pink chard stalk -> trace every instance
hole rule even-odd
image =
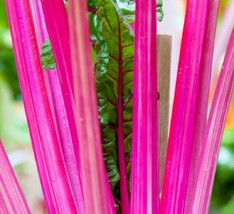
[[[81,175],[84,198],[86,214],[103,213],[113,213],[114,207],[112,196],[110,196],[109,184],[106,183],[106,173],[102,154],[101,139],[98,117],[97,100],[94,77],[91,53],[91,48],[89,36],[90,34],[87,13],[87,1],[69,1],[69,10],[71,42],[72,60],[72,65],[74,81],[74,92],[78,121],[78,130],[80,155]],[[95,165],[98,167],[93,167]]]
[[[217,17],[218,1],[188,0],[187,4],[180,55],[175,94],[168,146],[163,185],[161,204],[160,209],[162,213],[184,213],[187,197],[192,197],[192,187],[188,193],[189,176],[191,171],[192,180],[194,175],[193,166],[196,166],[196,159],[192,157],[194,144],[198,150],[201,144],[199,141],[202,139],[204,127],[206,124],[206,115],[208,99],[210,77],[214,39],[215,29]],[[197,17],[200,17],[199,22],[197,21]]]
[[[6,153],[3,147],[1,140],[0,141],[0,213],[21,213],[28,214],[31,212],[30,211],[24,197],[17,180],[11,166]]]
[[[134,78],[133,110],[133,130],[132,153],[131,191],[131,214],[137,213],[141,214],[146,213],[159,213],[159,190],[158,167],[158,142],[157,107],[157,72],[156,49],[156,0],[151,0],[147,1],[143,0],[136,0],[136,7],[135,37]]]
[[[217,164],[218,156],[220,148],[223,132],[228,111],[228,107],[230,103],[233,92],[234,86],[234,27],[232,32],[227,49],[221,72],[219,78],[216,89],[209,116],[208,121],[203,140],[203,155],[199,163],[200,167],[194,189],[195,189],[193,204],[190,208],[195,213],[207,213],[209,206],[210,202],[213,183]]]
[[[203,144],[202,142],[207,122],[207,116],[208,104],[210,88],[211,75],[212,71],[212,65],[214,46],[215,37],[219,5],[221,0],[208,0],[209,8],[206,12],[206,23],[204,37],[204,41],[202,51],[202,59],[200,68],[201,72],[199,81],[200,85],[197,98],[198,102],[197,102],[195,123],[196,125],[195,131],[194,142],[192,153],[192,157],[190,170],[188,187],[187,194],[186,208],[187,212],[191,210],[191,206],[190,202],[194,199],[194,181],[198,178],[197,173],[201,165],[198,159],[203,157]]]
[[[85,64],[89,66],[90,74],[84,78],[90,82],[84,84],[91,87],[90,98],[89,103],[79,103],[80,106],[93,106],[91,113],[84,108],[80,110],[85,112],[80,113],[78,107],[78,115],[82,115],[78,121],[79,129],[77,128],[74,110],[75,105],[70,84],[73,85],[68,77],[71,70],[69,66],[69,52],[70,54],[69,36],[64,36],[64,31],[59,31],[58,20],[61,20],[62,26],[68,29],[67,15],[62,1],[56,1],[56,10],[49,10],[52,6],[50,2],[44,1],[32,1],[33,8],[28,0],[21,3],[14,1],[7,1],[9,18],[13,37],[13,44],[15,51],[21,87],[27,114],[31,136],[33,141],[35,155],[49,212],[54,213],[60,212],[67,213],[91,213],[95,210],[98,212],[108,213],[106,188],[110,188],[106,181],[106,175],[101,151],[101,147],[99,131],[97,110],[95,110],[96,102],[96,97],[91,94],[95,94],[92,70],[91,55],[88,55],[90,62]],[[48,33],[52,44],[58,69],[54,71],[48,71],[48,75],[43,75],[39,52],[39,48],[44,40],[48,37]],[[54,85],[46,89],[44,80]],[[94,127],[92,138],[86,131]],[[63,120],[58,113],[58,109],[63,109]],[[86,48],[77,53],[83,56],[86,52]],[[79,183],[79,176],[83,176],[82,183],[82,189]],[[110,209],[113,209],[112,196],[109,203]],[[33,11],[35,24],[33,23],[31,7],[36,10]],[[47,93],[51,96],[51,100],[55,101],[54,105],[50,106],[52,103],[49,99]],[[84,94],[83,90],[87,91],[88,88],[84,87],[80,92]],[[90,117],[84,119],[84,124],[82,117],[85,115]],[[77,139],[76,132],[80,138],[79,145]],[[83,205],[83,189],[85,188],[84,201]],[[84,37],[87,41],[89,47],[89,37]],[[46,20],[47,29],[42,21]],[[54,88],[57,84],[59,93]],[[96,126],[92,125],[96,118]],[[84,29],[88,32],[84,35],[89,35],[88,29]],[[79,23],[79,19],[72,27]],[[38,35],[36,39],[35,28]],[[51,106],[54,111],[52,115]],[[63,131],[68,130],[67,134]],[[57,11],[52,14],[51,11]],[[83,8],[87,11],[86,7]],[[89,189],[93,186],[92,190]]]
[[[77,212],[77,207],[75,202],[62,152],[55,127],[52,114],[50,107],[44,80],[42,68],[39,51],[37,44],[36,36],[33,22],[30,4],[28,0],[22,1],[7,0],[7,7],[13,41],[13,45],[15,52],[16,61],[21,88],[23,97],[31,136],[36,160],[41,181],[49,212],[54,213],[60,212],[67,213]]]
[[[59,67],[57,65],[57,69],[51,70],[44,72],[44,76],[48,94],[50,94],[50,104],[54,114],[54,119],[58,133],[61,146],[64,154],[64,158],[67,166],[67,169],[73,190],[74,196],[78,202],[78,208],[80,213],[84,213],[84,205],[83,200],[82,189],[80,181],[79,166],[78,167],[79,159],[78,140],[77,131],[75,107],[71,90],[67,89],[67,87],[62,87],[65,81],[61,78],[59,79],[60,76],[58,71]],[[38,42],[39,49],[43,43],[47,41],[49,37],[45,23],[45,19],[40,1],[33,0],[32,3],[34,11],[35,29],[37,34]],[[60,11],[56,10],[61,13],[67,11]],[[70,82],[67,82],[68,87]]]

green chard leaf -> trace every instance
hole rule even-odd
[[[122,138],[124,142],[124,147],[126,166],[129,170],[130,166],[130,157],[132,130],[132,100],[133,78],[133,55],[134,51],[133,46],[133,33],[130,26],[116,4],[111,0],[99,0],[98,21],[99,25],[98,32],[98,37],[95,46],[95,50],[97,54],[95,69],[96,82],[98,97],[99,115],[101,124],[103,143],[104,156],[110,183],[115,197],[118,197],[115,193],[119,192],[117,183],[120,179],[118,161],[118,140]]]
[[[51,45],[50,40],[48,40],[43,44],[41,52],[41,58],[43,69],[44,71],[48,70],[52,70],[56,68],[55,59],[54,61],[54,56],[53,54]]]

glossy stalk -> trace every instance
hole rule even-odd
[[[197,173],[197,178],[195,184],[194,190],[195,190],[193,203],[190,209],[195,213],[208,213],[214,179],[218,158],[221,143],[227,115],[234,88],[234,27],[232,32],[227,49],[221,72],[219,78],[215,92],[214,99],[213,99],[210,113],[207,126],[205,131],[205,135],[203,141],[203,146],[202,157],[200,162],[200,167]]]
[[[98,115],[96,91],[95,85],[94,72],[92,62],[91,47],[89,35],[90,36],[87,12],[88,14],[87,1],[69,1],[68,7],[69,25],[71,44],[72,67],[74,82],[74,92],[78,121],[78,131],[80,155],[81,177],[84,197],[85,209],[87,214],[103,213],[104,214],[113,212],[109,205],[108,192],[109,187],[106,182],[106,173],[102,151],[101,135]]]
[[[151,0],[147,1],[143,0],[136,0],[136,7],[135,38],[134,68],[133,109],[133,129],[132,152],[131,192],[130,213],[134,214],[159,213],[159,184],[158,151],[158,139],[157,104],[157,69],[156,46],[156,0]]]
[[[188,0],[187,3],[186,11],[180,55],[175,92],[170,130],[165,168],[164,174],[162,194],[160,210],[162,213],[169,214],[169,213],[178,214],[185,212],[185,206],[187,195],[187,190],[191,163],[191,159],[194,143],[196,127],[196,117],[198,102],[199,102],[198,97],[201,86],[200,78],[202,74],[201,65],[202,65],[204,40],[205,36],[205,31],[207,24],[206,14],[208,9],[209,9],[208,0]],[[197,21],[197,17],[199,17],[199,22]]]
[[[56,213],[60,212],[65,213],[77,213],[77,208],[74,199],[64,161],[64,159],[58,139],[52,114],[50,107],[45,85],[43,74],[33,21],[31,12],[31,8],[29,0],[17,1],[19,0],[7,0],[6,2],[11,32],[19,79],[26,113],[31,137],[35,156],[41,182],[47,206],[50,213]]]
[[[3,213],[14,213],[25,214],[29,214],[31,213],[28,206],[26,201],[19,184],[13,170],[12,166],[11,166],[6,153],[2,144],[1,139],[0,141],[0,212]]]
[[[72,188],[78,209],[80,214],[85,213],[82,189],[80,178],[79,159],[78,139],[76,123],[76,114],[74,106],[76,104],[73,102],[66,103],[65,104],[66,100],[63,95],[65,93],[63,88],[61,86],[59,79],[59,73],[57,68],[53,70],[44,71],[44,75],[45,79],[48,93],[50,93],[51,98],[50,105],[53,110],[54,115],[54,119],[56,122],[56,127],[64,157]],[[32,0],[32,7],[34,11],[34,22],[38,40],[38,44],[39,50],[45,41],[49,39],[48,31],[45,24],[45,20],[41,4],[41,2],[37,0]]]

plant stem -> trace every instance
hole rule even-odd
[[[151,0],[147,1],[143,0],[136,0],[136,7],[135,38],[134,69],[133,108],[133,130],[132,153],[131,193],[131,214],[140,214],[151,213],[155,214],[159,213],[159,201],[158,148],[157,100],[157,78],[156,37],[156,0]]]
[[[194,198],[193,202],[190,207],[193,213],[208,213],[208,210],[210,202],[212,189],[217,163],[221,142],[228,110],[233,92],[234,88],[234,28],[233,28],[226,53],[222,68],[215,92],[214,99],[212,103],[211,109],[208,121],[203,140],[203,147],[201,159],[199,162],[200,166],[197,173],[197,177],[194,188]]]
[[[63,156],[56,131],[45,85],[42,68],[32,16],[29,0],[24,0],[20,1],[16,0],[6,0],[7,5],[8,15],[11,31],[16,61],[18,74],[25,108],[35,156],[42,186],[46,201],[47,207],[50,213],[76,213],[77,209],[70,184]]]
[[[53,110],[54,120],[56,122],[56,126],[58,134],[60,141],[61,147],[63,151],[65,161],[74,196],[76,199],[76,203],[80,214],[85,213],[83,197],[81,183],[80,179],[79,158],[78,140],[76,122],[76,115],[74,106],[75,104],[73,99],[72,102],[65,102],[67,94],[64,97],[65,89],[61,87],[59,76],[58,68],[54,69],[56,70],[51,70],[44,72],[45,81],[46,81],[47,90],[50,94],[50,105]],[[35,29],[37,34],[38,42],[38,47],[41,48],[44,42],[49,39],[48,31],[45,24],[45,20],[41,4],[41,2],[36,0],[32,0],[32,9],[34,9],[34,17]],[[70,97],[72,97],[72,93],[70,91]]]
[[[0,212],[3,213],[21,213],[28,214],[31,212],[30,211],[24,196],[20,188],[19,184],[15,175],[12,167],[9,161],[5,150],[0,139]]]
[[[126,214],[130,212],[129,204],[128,187],[128,182],[126,172],[126,165],[125,158],[124,143],[123,122],[123,105],[124,107],[123,98],[123,70],[122,66],[123,66],[122,52],[122,48],[121,35],[119,33],[118,37],[119,43],[119,59],[117,60],[119,64],[118,83],[118,101],[117,105],[118,125],[117,131],[118,145],[118,158],[119,162],[120,180],[120,201],[121,213]],[[118,24],[119,32],[120,32],[121,32],[120,23],[118,19]]]
[[[202,72],[201,67],[203,54],[202,54],[205,35],[205,31],[207,20],[205,15],[208,9],[208,0],[188,0],[187,5],[184,25],[178,70],[172,116],[170,130],[167,153],[164,176],[161,202],[160,207],[160,212],[167,214],[171,213],[176,214],[184,213],[187,194],[187,190],[191,163],[191,158],[193,149],[196,126],[196,117],[198,102],[199,102],[198,97],[201,86],[201,82],[199,82]],[[197,17],[200,17],[199,22],[197,21]]]
[[[193,149],[192,156],[189,179],[186,206],[187,212],[190,212],[191,208],[191,203],[194,199],[194,183],[197,178],[197,173],[201,165],[199,159],[201,159],[203,155],[203,148],[204,146],[202,141],[204,136],[207,122],[207,115],[209,95],[210,84],[212,69],[212,63],[214,47],[216,29],[218,14],[220,0],[209,0],[209,10],[207,10],[206,17],[207,21],[206,25],[205,30],[204,44],[202,54],[202,58],[200,70],[202,71],[199,81],[200,85],[197,99],[198,101],[197,103],[195,124],[196,124],[194,143]]]
[[[78,131],[80,155],[80,159],[81,179],[82,183],[85,207],[86,214],[97,214],[101,213],[104,214],[113,213],[114,206],[113,197],[110,197],[110,187],[106,179],[107,174],[104,165],[104,161],[102,152],[102,148],[100,126],[98,116],[97,101],[91,53],[89,25],[87,14],[88,10],[86,1],[69,1],[68,9],[69,15],[69,25],[71,46],[72,68],[74,83],[74,92],[78,121]]]

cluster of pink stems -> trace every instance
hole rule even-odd
[[[52,213],[108,214],[116,212],[103,158],[101,136],[97,106],[97,98],[91,53],[90,36],[87,14],[88,10],[86,0],[68,1],[68,13],[62,0],[6,0],[7,9],[19,79],[34,152],[40,179],[48,211]],[[231,35],[209,115],[207,114],[210,82],[219,0],[188,0],[184,25],[173,108],[169,136],[162,191],[159,191],[157,97],[157,80],[156,41],[157,29],[155,0],[136,0],[136,11],[134,47],[133,129],[131,164],[131,186],[128,191],[127,179],[120,178],[121,185],[127,188],[121,188],[120,211],[124,214],[154,214],[208,213],[209,206],[219,150],[228,109],[234,86],[234,29]],[[29,209],[21,191],[8,161],[2,145],[0,145],[0,213],[30,213]],[[56,69],[43,72],[40,57],[41,44],[50,39],[56,63]],[[120,162],[119,167],[125,170],[125,162]],[[117,146],[124,150],[124,145]]]

